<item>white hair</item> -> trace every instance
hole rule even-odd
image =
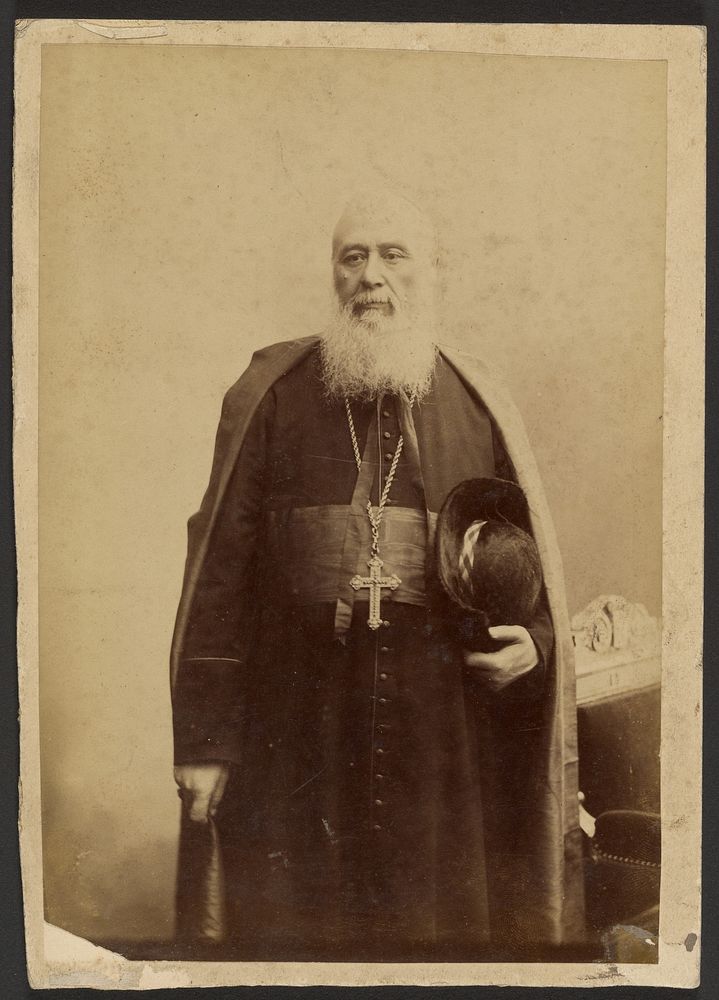
[[[430,389],[436,358],[436,331],[431,311],[427,308],[400,313],[396,316],[373,315],[359,319],[352,312],[351,307],[338,305],[335,316],[324,332],[321,347],[322,370],[326,391],[332,397],[342,398],[373,399],[383,393],[398,394],[402,391],[420,400]]]

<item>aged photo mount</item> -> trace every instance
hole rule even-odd
[[[14,456],[18,562],[21,723],[21,848],[28,970],[33,987],[154,988],[233,985],[697,985],[700,953],[706,42],[703,28],[662,25],[502,25],[38,20],[17,23],[14,183]],[[337,945],[334,952],[302,951],[303,928],[293,944],[195,947],[178,941],[177,874],[186,859],[188,780],[175,747],[168,661],[185,563],[187,522],[207,488],[220,403],[257,351],[271,360],[274,343],[311,344],[333,317],[334,297],[380,311],[391,306],[393,281],[411,297],[426,279],[395,279],[393,249],[380,242],[379,273],[342,241],[359,218],[388,219],[390,199],[423,240],[430,222],[443,364],[462,374],[461,351],[498,370],[521,415],[519,432],[489,377],[479,388],[526,495],[551,607],[566,583],[566,642],[566,691],[577,732],[574,744],[559,713],[552,739],[564,747],[564,851],[574,833],[587,927],[539,949],[407,952]],[[413,419],[397,404],[405,459],[422,455],[426,496],[456,468],[506,479],[499,462],[486,474],[457,453],[425,450],[434,396]],[[381,538],[386,577],[379,566],[343,582],[380,595],[376,632],[401,604],[412,562],[392,576],[393,541],[411,521],[389,502]],[[432,820],[446,849],[435,856],[471,858],[464,819],[447,798]],[[550,836],[534,782],[512,784],[513,808],[541,838]],[[363,476],[361,408],[353,403],[343,441],[352,478]],[[387,408],[388,500],[409,496]],[[409,733],[400,772],[426,797],[406,761],[440,767],[418,733]],[[464,861],[434,887],[438,914],[460,895]],[[542,847],[542,879],[557,910],[572,910]],[[376,724],[387,737],[388,775],[407,718],[399,714]],[[318,546],[331,547],[331,521],[299,520]],[[400,782],[372,795],[380,811],[408,792]],[[388,299],[353,299],[352,284],[388,288]],[[528,625],[541,666],[560,656]],[[295,862],[267,842],[272,878]],[[251,801],[274,771],[255,759]],[[398,858],[408,853],[401,835],[410,811],[395,813]],[[349,743],[336,715],[330,721],[338,755]],[[252,926],[258,896],[244,899],[240,923]],[[201,632],[182,600],[179,630]],[[353,643],[342,635],[332,646],[341,665]],[[176,738],[185,704],[174,688]],[[402,896],[404,914],[419,896],[419,888]],[[334,849],[338,831],[325,819],[327,843]],[[295,583],[300,590],[311,575],[302,562]],[[222,660],[192,648],[189,661]],[[331,787],[335,797],[352,785],[344,776]],[[441,505],[426,501],[428,527]],[[348,708],[327,679],[338,712]],[[534,461],[545,492],[533,491]]]

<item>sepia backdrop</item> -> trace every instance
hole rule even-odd
[[[618,593],[660,615],[661,459],[666,72],[664,62],[357,50],[134,45],[122,44],[45,45],[43,54],[40,153],[40,663],[42,792],[46,913],[48,921],[95,941],[171,936],[178,801],[173,786],[167,653],[184,560],[185,524],[205,490],[221,397],[259,345],[318,331],[329,305],[329,235],[340,205],[358,188],[384,184],[404,191],[436,218],[444,251],[445,320],[451,339],[503,370],[522,413],[541,468],[564,559],[571,613],[601,593]]]

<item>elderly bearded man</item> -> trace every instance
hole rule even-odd
[[[224,928],[213,922],[209,935],[225,936],[227,956],[251,959],[464,960],[509,956],[538,959],[579,932],[581,923],[580,849],[576,822],[571,663],[561,573],[538,479],[518,416],[480,363],[436,343],[436,237],[425,216],[404,199],[383,197],[350,203],[335,228],[332,248],[337,314],[323,335],[274,345],[256,353],[249,368],[225,398],[209,489],[189,528],[189,554],[174,643],[173,686],[176,779],[186,809],[184,825],[204,824],[218,839],[223,874]],[[507,622],[492,633],[503,646],[493,653],[468,652],[447,624],[447,608],[432,567],[432,539],[437,512],[455,484],[474,477],[514,478],[526,490],[546,585],[531,628]],[[372,553],[396,589],[382,588],[378,621],[357,576],[366,578]],[[182,887],[198,860],[180,852],[180,921],[203,936]]]

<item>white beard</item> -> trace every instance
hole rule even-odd
[[[351,311],[352,302],[338,308],[334,319],[324,332],[321,345],[322,371],[327,394],[333,398],[374,399],[383,393],[396,394],[403,392],[419,400],[427,393],[431,385],[437,354],[435,327],[429,310],[422,310],[421,316],[401,312],[390,315],[366,313],[359,319]]]

